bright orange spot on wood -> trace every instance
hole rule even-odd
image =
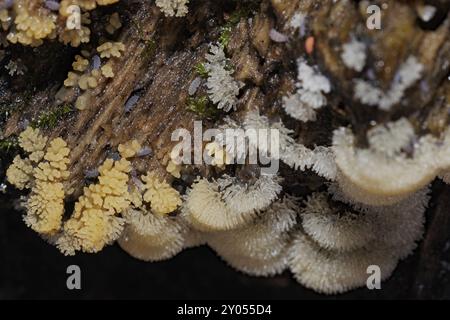
[[[312,54],[312,53],[314,50],[315,42],[315,38],[312,36],[311,36],[307,38],[305,42],[305,49],[308,54]]]

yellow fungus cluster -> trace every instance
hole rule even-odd
[[[105,245],[109,244],[117,239],[123,231],[124,220],[118,216],[131,205],[131,197],[128,186],[129,174],[131,170],[131,162],[126,159],[135,156],[136,152],[132,152],[128,146],[133,146],[136,150],[138,143],[134,141],[124,145],[119,145],[119,151],[122,157],[120,160],[107,159],[99,168],[99,174],[98,183],[92,184],[84,189],[83,195],[76,201],[74,212],[70,219],[65,222],[62,236],[55,243],[61,251],[67,255],[71,255],[80,250],[84,252],[95,253],[103,249]]]
[[[82,51],[81,54],[84,56],[78,55],[75,56],[75,61],[72,63],[73,71],[69,71],[67,77],[64,82],[64,87],[78,87],[80,90],[85,91],[96,88],[104,78],[113,78],[115,74],[114,74],[112,65],[110,61],[108,61],[102,66],[98,66],[93,69],[89,67],[89,60],[86,58],[90,56],[89,52]],[[124,45],[119,42],[115,43],[107,42],[97,48],[102,58],[105,57],[120,57],[121,53],[124,49]],[[85,110],[88,105],[89,105],[92,94],[88,92],[85,92],[77,98],[75,105],[78,110]],[[100,59],[97,55],[95,58]]]
[[[69,150],[65,141],[60,138],[53,139],[46,149],[47,138],[42,135],[39,130],[29,127],[19,135],[19,146],[30,155],[24,159],[17,155],[12,164],[7,171],[7,175],[8,181],[19,189],[31,188],[31,192],[25,204],[27,213],[24,219],[27,225],[37,232],[43,235],[51,235],[59,231],[64,211],[64,189],[63,182],[68,178]]]
[[[44,159],[45,161],[40,162],[35,170],[34,178],[44,181],[51,181],[49,182],[57,181],[62,179],[66,179],[69,175],[67,168],[69,161],[68,157],[69,153],[66,142],[62,138],[57,138],[52,140],[45,154]]]
[[[108,23],[106,27],[106,31],[110,34],[112,34],[116,31],[122,27],[122,24],[118,13],[116,12],[110,16]]]
[[[64,82],[64,85],[67,87],[73,87],[77,85],[78,83],[79,75],[73,72],[69,72],[68,75],[68,76]]]
[[[141,146],[137,140],[132,140],[127,143],[119,145],[118,150],[122,157],[125,158],[129,158],[133,157],[141,150]]]
[[[40,133],[39,129],[34,129],[29,127],[19,135],[19,144],[21,148],[29,154],[29,159],[34,162],[39,162],[44,155],[44,149],[47,143],[48,139]]]
[[[90,38],[90,30],[87,26],[90,22],[88,11],[95,9],[98,5],[103,6],[119,2],[119,0],[62,0],[59,4],[59,11],[51,11],[44,0],[16,0],[10,8],[0,10],[0,26],[7,33],[6,38],[10,43],[34,46],[38,46],[42,44],[44,39],[53,39],[58,38],[60,42],[76,47],[83,43],[89,42]],[[115,17],[111,17],[109,25],[117,28],[120,23]],[[76,21],[79,20],[80,26],[76,26],[72,20]]]
[[[54,38],[54,34],[56,27],[57,16],[42,6],[35,7],[41,2],[36,0],[32,1],[18,0],[14,4],[13,9],[15,13],[15,17],[14,21],[15,27],[11,30],[7,36],[8,41],[15,44],[20,43],[24,45],[38,46],[42,44],[44,38]]]
[[[73,216],[64,224],[64,243],[61,239],[57,243],[58,247],[66,254],[71,254],[78,250],[91,253],[97,252],[110,242],[115,240],[116,236],[120,235],[122,223],[120,218],[116,216],[129,206],[128,181],[128,174],[131,170],[131,163],[125,159],[115,161],[111,159],[107,159],[99,168],[99,182],[88,187],[84,188],[84,192],[75,205]],[[70,239],[70,245],[69,247],[67,240]]]
[[[112,66],[108,63],[101,67],[101,69],[102,75],[106,78],[113,78],[115,74],[114,73],[112,69]]]
[[[9,182],[13,185],[20,190],[30,187],[30,182],[32,178],[33,168],[31,161],[28,159],[22,159],[19,155],[14,158],[13,162],[7,170],[6,175]]]
[[[100,57],[103,58],[117,57],[121,57],[121,52],[125,51],[125,46],[123,43],[119,42],[106,42],[98,47],[97,46],[97,50],[100,54]]]
[[[22,159],[18,154],[15,158],[7,171],[6,175],[9,182],[20,190],[31,187],[31,182],[33,178],[33,163],[36,164],[44,157],[44,149],[47,143],[47,138],[42,135],[39,130],[29,127],[19,135],[19,145],[24,151],[28,153],[28,158]]]
[[[154,172],[149,172],[146,176],[142,176],[142,180],[145,182],[145,192],[143,196],[144,201],[151,204],[152,212],[162,215],[170,213],[176,210],[181,204],[181,198],[179,192],[170,186],[167,182],[159,180],[157,176]]]
[[[65,195],[63,183],[69,176],[68,165],[70,161],[68,157],[70,151],[65,141],[59,137],[51,141],[43,159],[34,170],[35,183],[31,191],[31,193],[26,204],[27,214],[24,221],[34,230],[40,234],[49,235],[53,234],[60,230],[62,218],[64,213],[64,199]]]
[[[70,150],[64,140],[60,138],[53,139],[47,144],[48,139],[41,134],[39,130],[29,127],[19,135],[19,144],[33,159],[17,156],[7,171],[8,181],[20,189],[32,189],[24,204],[27,212],[23,219],[27,225],[53,243],[66,255],[73,255],[77,251],[81,251],[93,253],[100,251],[106,245],[118,239],[124,228],[125,220],[120,215],[132,205],[142,207],[142,195],[133,192],[128,183],[132,163],[126,159],[134,157],[141,148],[140,144],[135,140],[119,146],[120,160],[107,159],[99,168],[98,182],[85,187],[82,195],[75,204],[74,210],[69,219],[63,222],[64,212],[64,200],[65,196],[64,183],[69,177],[68,167]],[[145,198],[151,200],[158,213],[167,213],[172,211],[174,201],[179,204],[179,194],[177,199],[173,200],[173,191],[163,183],[148,184]],[[169,200],[161,201],[162,196],[159,192],[170,195]],[[159,189],[161,184],[165,189]]]
[[[89,61],[81,56],[80,55],[76,55],[75,57],[75,61],[72,64],[72,66],[75,71],[83,72],[87,69],[89,65]]]
[[[98,80],[100,77],[100,71],[98,70],[92,70],[90,73],[81,75],[78,80],[78,85],[81,90],[84,90],[96,88],[98,85]]]
[[[97,87],[101,74],[99,70],[93,70],[89,72],[81,75],[74,72],[69,72],[68,75],[67,79],[63,82],[66,87],[73,87],[77,86],[82,90],[92,89]],[[75,61],[74,64],[76,63]],[[78,64],[77,67],[79,66]]]
[[[167,165],[166,167],[166,171],[174,177],[176,178],[180,178],[181,176],[181,166],[176,164],[173,160],[169,160]]]
[[[85,13],[81,15],[80,28],[64,28],[62,32],[59,35],[59,41],[65,44],[65,45],[69,44],[73,47],[78,47],[82,43],[87,43],[90,41],[90,37],[91,31],[86,25],[90,24],[91,21],[89,17],[89,13]]]

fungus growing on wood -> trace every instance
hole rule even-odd
[[[221,198],[221,194],[219,190],[219,186],[217,182],[210,182],[205,179],[200,179],[192,185],[191,190],[188,190],[184,207],[186,218],[193,227],[201,231],[224,230],[232,229],[245,224],[254,217],[254,213],[248,214],[240,215],[233,212],[228,208]]]
[[[381,280],[384,280],[390,276],[397,264],[397,260],[384,250],[376,249],[369,251],[364,248],[354,251],[344,252],[328,251],[323,249],[316,243],[303,233],[298,232],[290,250],[289,266],[294,275],[295,279],[304,286],[320,293],[329,294],[333,294],[342,293],[361,286],[365,285],[367,280],[367,268],[371,265],[376,265],[380,267],[381,273]]]
[[[331,85],[328,79],[309,65],[302,59],[297,60],[298,67],[297,88],[297,93],[283,98],[283,107],[287,114],[296,119],[304,122],[316,120],[316,111],[326,105],[327,101],[325,95],[331,91]]]
[[[366,285],[367,277],[367,268],[372,265],[380,266],[382,281],[391,275],[398,261],[410,255],[417,245],[417,241],[422,237],[424,226],[424,214],[429,200],[428,189],[423,189],[400,202],[389,206],[369,206],[349,200],[339,189],[338,185],[334,184],[329,188],[334,200],[344,202],[351,207],[347,209],[331,208],[329,200],[325,194],[317,194],[310,197],[302,211],[302,220],[303,230],[297,231],[294,242],[289,250],[289,266],[298,282],[321,293],[332,294],[340,293]]]
[[[106,42],[98,47],[97,46],[97,51],[100,55],[100,58],[121,57],[123,51],[124,52],[125,51],[125,47],[123,43],[121,42]]]
[[[239,81],[234,80],[232,76],[233,72],[228,65],[229,61],[226,57],[222,46],[214,44],[210,46],[210,51],[206,56],[207,63],[204,64],[206,71],[208,74],[207,83],[208,93],[209,97],[214,104],[216,104],[218,109],[222,109],[227,112],[234,108],[235,111],[237,104],[237,97],[241,88],[245,85]]]
[[[118,6],[96,10],[100,6],[119,2],[115,0],[9,0],[0,2],[0,61],[4,72],[0,74],[0,172],[6,162],[12,162],[5,171],[8,181],[19,190],[6,190],[6,183],[0,183],[2,197],[20,196],[25,223],[68,256],[80,251],[95,253],[116,241],[132,256],[147,261],[165,260],[190,247],[207,244],[232,267],[251,275],[269,276],[289,268],[300,283],[322,293],[338,293],[367,284],[367,265],[378,264],[385,279],[397,263],[413,252],[424,231],[424,213],[429,200],[429,185],[437,175],[448,184],[450,177],[449,87],[448,83],[450,46],[446,45],[450,32],[441,0],[436,0],[436,10],[397,0],[383,16],[383,32],[369,31],[361,17],[367,12],[367,2],[335,1],[200,1],[193,3],[187,16],[188,1],[124,1]],[[173,132],[181,127],[193,144],[194,163],[180,163],[171,151]],[[197,118],[202,117],[204,129],[218,129],[221,133],[206,142],[209,131],[198,140]],[[446,189],[436,183],[433,196],[438,204]],[[123,137],[137,137],[146,147],[133,140],[116,146]],[[199,155],[212,158],[212,162],[198,163]],[[48,138],[33,126],[44,128]],[[433,233],[438,223],[431,223]]]
[[[115,161],[111,159],[107,159],[99,168],[99,172],[98,183],[85,187],[83,194],[76,202],[74,212],[69,220],[64,223],[63,233],[56,243],[59,249],[67,255],[71,255],[80,250],[84,252],[93,253],[100,251],[104,246],[113,242],[119,237],[123,228],[123,219],[117,216],[129,207],[130,203],[128,189],[128,174],[131,170],[131,163],[125,159]]]
[[[449,166],[449,159],[446,155],[450,146],[449,133],[445,132],[443,138],[438,139],[430,135],[426,135],[417,140],[412,146],[412,156],[403,150],[408,150],[414,134],[408,122],[400,119],[396,124],[390,124],[387,129],[373,129],[378,132],[369,133],[369,148],[363,149],[355,147],[355,139],[351,131],[342,128],[334,132],[333,147],[337,166],[339,170],[338,179],[340,186],[349,198],[368,204],[379,205],[395,203],[429,184],[441,171]]]
[[[281,192],[282,188],[279,183],[281,179],[275,175],[261,175],[260,177],[250,182],[242,182],[236,177],[225,176],[218,180],[223,200],[231,211],[240,214],[246,214],[266,209],[271,204],[276,200]]]
[[[251,275],[262,276],[267,276],[277,274],[283,271],[286,266],[286,251],[291,238],[290,233],[296,223],[296,206],[293,200],[289,198],[285,198],[274,203],[260,214],[252,223],[242,227],[228,231],[213,233],[207,235],[207,242],[225,261],[238,270]]]
[[[327,195],[322,193],[317,193],[310,196],[305,203],[305,207],[301,209],[302,226],[306,234],[319,244],[322,248],[340,251],[350,251],[364,247],[373,240],[377,236],[374,232],[374,218],[368,214],[351,212],[351,210],[344,210],[331,207],[328,202]]]
[[[7,169],[7,177],[10,183],[21,189],[27,188],[32,190],[24,203],[27,212],[24,218],[25,223],[35,231],[43,235],[50,235],[54,234],[60,230],[62,220],[64,212],[64,203],[65,193],[63,184],[68,177],[69,149],[65,141],[60,138],[53,139],[46,148],[48,139],[40,133],[39,129],[34,129],[29,127],[19,135],[19,146],[29,154],[27,158],[23,159],[19,156],[14,159],[13,164]]]
[[[123,235],[118,241],[121,247],[131,255],[136,258],[147,261],[158,261],[168,259],[180,252],[185,246],[185,238],[188,232],[185,222],[179,217],[172,217],[167,214],[177,209],[181,202],[178,192],[166,183],[160,181],[155,172],[149,172],[147,175],[142,177],[143,182],[137,181],[138,186],[132,188],[130,194],[131,206],[123,212],[127,225]]]
[[[404,95],[405,91],[421,78],[424,67],[414,56],[410,56],[400,67],[392,84],[389,90],[386,92],[361,79],[355,80],[355,91],[354,95],[357,100],[361,101],[361,103],[371,106],[377,106],[382,110],[387,111],[400,102]]]
[[[15,186],[17,189],[22,190],[30,187],[30,183],[32,178],[33,168],[31,161],[28,159],[22,159],[18,154],[14,159],[12,163],[7,170],[6,175],[8,182]]]
[[[145,194],[144,192],[143,197],[145,202],[149,203],[152,211],[156,214],[163,215],[170,213],[176,210],[181,204],[181,200],[179,192],[174,189],[166,182],[160,180],[154,172],[148,172],[147,175],[141,177],[144,183]]]
[[[187,6],[189,2],[189,0],[156,0],[155,2],[156,4],[167,17],[181,17],[185,16],[188,12],[188,8]]]
[[[367,56],[366,53],[366,46],[364,43],[357,40],[353,38],[350,42],[344,44],[342,48],[342,52],[341,56],[342,60],[347,67],[361,73],[362,69],[363,70],[366,63]]]

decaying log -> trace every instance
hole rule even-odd
[[[366,131],[374,125],[407,117],[419,132],[430,132],[438,136],[447,127],[450,104],[450,22],[448,1],[431,1],[440,9],[436,19],[428,23],[417,23],[417,7],[422,1],[377,0],[372,3],[390,9],[382,11],[382,30],[370,30],[366,27],[367,13],[361,9],[359,1],[342,1],[294,0],[290,1],[264,0],[252,5],[253,11],[240,17],[231,30],[227,53],[235,70],[235,78],[244,83],[234,118],[249,110],[257,109],[274,118],[281,118],[307,146],[331,144],[330,130],[339,126],[351,126],[359,139],[358,143],[364,146]],[[133,162],[136,171],[143,173],[152,168],[168,178],[163,161],[174,145],[171,136],[175,129],[185,128],[192,131],[194,121],[202,119],[187,109],[190,85],[197,76],[196,66],[204,61],[210,44],[216,41],[233,12],[247,5],[229,1],[192,1],[186,19],[165,17],[152,1],[124,0],[114,8],[124,15],[123,27],[117,40],[124,43],[126,50],[123,56],[114,60],[113,67],[117,71],[113,79],[104,79],[90,92],[91,98],[84,111],[74,109],[58,119],[54,126],[44,126],[43,131],[50,137],[63,137],[71,149],[68,185],[72,201],[78,197],[86,184],[86,172],[97,168],[122,143],[135,139],[152,150],[151,156]],[[69,49],[59,44],[52,43],[36,49],[13,46],[7,50],[17,59],[21,59],[28,69],[28,75],[15,79],[2,71],[0,75],[0,138],[5,141],[18,135],[25,125],[68,104],[73,105],[80,92],[73,88],[65,88],[62,84],[79,49]],[[355,74],[341,63],[341,47],[354,36],[370,40],[367,62],[374,74],[364,76],[375,78],[379,87],[388,90],[401,64],[410,56],[416,57],[425,67],[425,76],[407,91],[401,103],[386,112],[364,106],[354,98]],[[283,97],[294,91],[296,79],[296,58],[306,56],[334,83],[326,110],[320,113],[316,122],[299,124],[284,113],[281,105]],[[442,259],[438,253],[445,248],[448,231],[448,188],[440,186],[433,195],[437,204],[428,226],[429,230],[421,250],[411,294],[421,298],[430,296],[438,281],[435,277]],[[283,186],[292,194],[299,195],[320,189],[321,179],[310,174],[295,172],[287,176]],[[289,26],[294,14],[300,11],[306,13],[305,35],[301,36]],[[273,29],[287,36],[288,42],[276,42],[269,36]],[[313,36],[315,49],[306,55],[305,40]],[[135,106],[128,111],[124,107],[132,96],[140,97]],[[2,175],[12,154],[5,152],[0,170]],[[221,122],[203,118],[204,129]],[[204,176],[215,175],[206,167],[201,169]],[[193,176],[182,178],[192,182]]]

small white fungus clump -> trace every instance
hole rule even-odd
[[[377,106],[382,110],[389,111],[392,107],[400,102],[406,90],[419,80],[424,68],[414,56],[410,56],[407,61],[403,63],[398,71],[390,88],[387,92],[385,92],[362,79],[355,79],[355,91],[354,95],[357,100],[364,104],[371,106]]]
[[[331,84],[327,77],[326,77],[307,64],[302,58],[297,61],[298,67],[298,81],[296,85],[298,89],[296,93],[288,97],[283,97],[283,107],[287,114],[296,119],[304,122],[316,120],[316,111],[327,104],[327,100],[324,94],[331,92]]]
[[[345,65],[349,68],[354,70],[358,72],[362,71],[365,65],[367,56],[366,55],[366,48],[365,44],[353,38],[351,41],[343,45],[343,49],[341,57]]]
[[[207,62],[205,67],[208,73],[207,83],[208,93],[209,97],[214,104],[216,104],[218,109],[222,109],[227,112],[232,109],[236,109],[237,99],[240,90],[244,85],[243,83],[234,79],[232,75],[234,71],[229,69],[228,60],[226,57],[222,46],[218,45],[211,45],[209,54],[206,55]]]
[[[313,151],[297,141],[292,137],[293,131],[285,127],[281,121],[273,123],[270,123],[268,118],[252,111],[247,113],[245,117],[243,126],[245,130],[256,129],[270,129],[278,131],[278,141],[271,136],[267,142],[252,144],[255,142],[250,139],[249,143],[252,148],[258,149],[265,154],[270,156],[272,160],[280,160],[294,169],[303,171],[310,169],[319,175],[329,180],[334,180],[336,177],[336,168],[333,151],[329,147],[317,146]],[[276,154],[270,154],[271,149],[276,149],[279,152]],[[271,147],[273,143],[276,143],[275,148]]]

